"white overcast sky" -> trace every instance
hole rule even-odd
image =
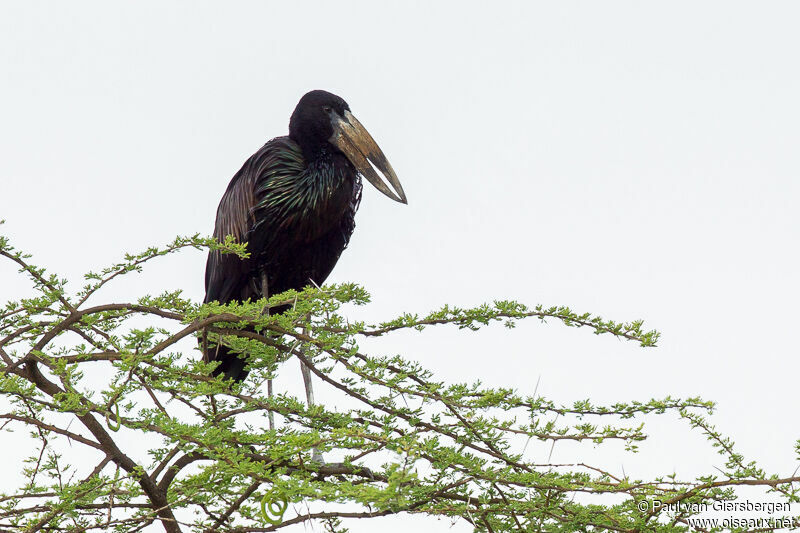
[[[79,283],[81,274],[179,234],[211,233],[218,200],[241,163],[264,142],[287,131],[288,118],[301,94],[320,87],[342,96],[388,155],[409,196],[409,206],[395,204],[367,185],[354,237],[329,281],[359,281],[372,292],[374,304],[357,312],[377,320],[407,311],[422,312],[446,303],[468,305],[498,298],[570,306],[618,320],[641,319],[664,334],[658,348],[648,350],[589,332],[533,322],[510,331],[497,327],[478,334],[453,329],[400,336],[373,347],[418,359],[447,381],[478,380],[531,392],[540,379],[539,392],[560,403],[589,398],[601,402],[697,395],[719,402],[713,423],[770,472],[790,475],[797,465],[792,449],[800,434],[797,421],[799,368],[797,334],[800,143],[800,8],[795,2],[461,2],[406,2],[4,2],[0,3],[0,217],[8,222],[0,229],[41,264]],[[639,478],[655,473],[710,474],[722,463],[698,434],[664,416],[647,426],[654,439],[639,456],[620,455],[608,468]],[[108,292],[109,299],[179,287],[198,301],[203,295],[204,254],[189,251]],[[28,288],[8,265],[0,264],[0,301],[23,296]],[[582,452],[555,447],[553,461],[576,461]],[[448,531],[449,522],[419,520],[431,530]],[[371,531],[369,522],[352,530]]]

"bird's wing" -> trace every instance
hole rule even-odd
[[[238,242],[248,241],[256,224],[263,224],[264,220],[257,220],[254,214],[264,200],[263,196],[270,183],[280,179],[284,173],[300,174],[304,166],[301,150],[297,144],[287,137],[278,137],[268,142],[248,159],[232,179],[220,202],[217,212],[214,235],[217,240],[223,241],[228,235],[232,235]],[[250,260],[243,260],[232,254],[222,254],[217,251],[210,251],[206,268],[206,302],[215,301],[225,303],[235,300],[240,300],[259,295],[249,287],[255,263],[256,257],[251,256]]]

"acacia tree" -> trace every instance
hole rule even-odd
[[[509,327],[524,319],[552,320],[654,347],[659,333],[642,329],[642,322],[619,323],[560,307],[528,307],[508,300],[469,309],[445,307],[426,316],[406,315],[378,324],[347,321],[342,304],[366,304],[370,297],[360,286],[346,284],[283,294],[255,302],[199,305],[175,291],[119,303],[101,303],[99,290],[155,258],[190,248],[211,248],[246,256],[245,247],[193,236],[131,256],[99,272],[86,274],[87,285],[71,293],[66,281],[30,263],[29,258],[0,237],[0,253],[32,281],[31,297],[7,303],[0,311],[0,426],[14,433],[15,446],[22,442],[19,429],[30,430],[18,487],[0,482],[0,531],[132,531],[262,532],[311,521],[322,522],[329,531],[344,530],[345,520],[411,513],[465,520],[477,531],[686,531],[698,508],[686,504],[675,513],[652,502],[691,504],[734,499],[736,485],[753,485],[777,494],[783,502],[798,502],[797,476],[770,476],[736,452],[730,439],[719,434],[707,420],[714,404],[695,398],[596,405],[586,399],[560,406],[534,393],[441,381],[417,362],[401,356],[373,355],[359,348],[364,338],[448,324],[473,330],[497,321]],[[690,481],[669,476],[644,481],[613,475],[610,468],[580,460],[579,451],[573,464],[535,463],[525,451],[528,441],[572,441],[600,447],[620,443],[631,454],[645,437],[644,420],[671,412],[699,430],[726,460],[725,469]],[[307,364],[317,381],[342,398],[333,405],[309,406],[290,391],[270,395],[266,382],[282,373],[291,358]],[[210,375],[214,366],[201,361],[196,343],[225,343],[248,360],[251,370],[248,380],[238,385]],[[269,315],[267,308],[290,303],[290,311]],[[326,462],[313,461],[312,450],[323,452]]]

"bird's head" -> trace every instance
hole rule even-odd
[[[398,202],[407,203],[404,191],[394,171],[380,148],[365,128],[352,114],[347,103],[341,98],[331,93],[321,90],[315,90],[303,95],[291,116],[289,127],[289,137],[300,145],[305,153],[319,150],[327,144],[331,145],[343,153],[356,169],[362,175],[381,192]],[[394,189],[390,189],[377,173],[376,167]]]

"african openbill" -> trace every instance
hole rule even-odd
[[[401,184],[385,156],[369,133],[351,113],[348,105],[342,98],[321,89],[303,95],[296,107],[289,122],[289,135],[272,139],[248,159],[232,179],[218,206],[214,237],[220,240],[231,234],[240,242],[247,242],[250,257],[244,260],[233,255],[210,251],[207,262],[205,302],[217,301],[221,303],[265,297],[291,289],[299,290],[311,284],[322,285],[348,243],[355,226],[354,217],[361,198],[362,175],[381,192],[398,202],[407,203]],[[208,347],[205,354],[206,361],[221,361],[215,372],[240,382],[248,375],[245,362],[224,346]],[[308,369],[303,368],[309,402],[313,403]],[[395,190],[388,187],[373,168],[372,164],[382,173]]]

